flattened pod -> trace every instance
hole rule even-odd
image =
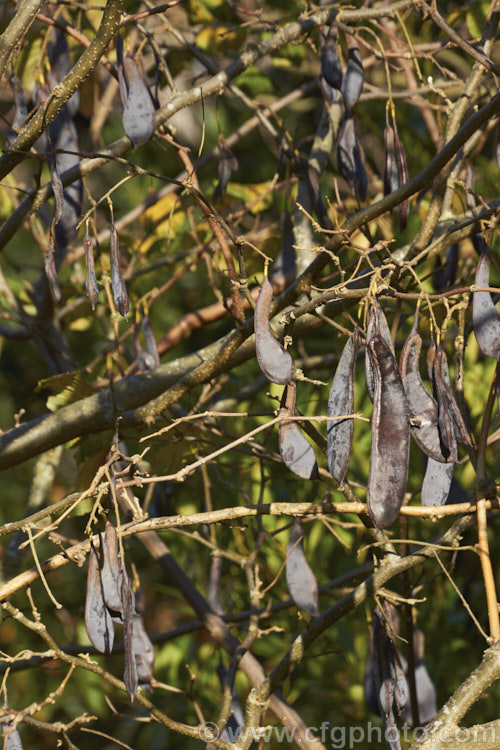
[[[115,527],[108,521],[105,526],[104,537],[102,544],[102,561],[101,576],[103,596],[106,605],[111,611],[122,613],[122,596],[121,592],[122,584],[123,572],[120,564],[118,550],[118,537]]]
[[[377,334],[369,341],[368,350],[374,377],[374,390],[372,420],[372,438],[367,497],[368,510],[375,527],[380,530],[390,525],[398,516],[404,497],[407,483],[409,456],[409,418],[405,392],[394,355],[381,336]]]
[[[133,631],[135,614],[134,609],[135,603],[135,599],[130,580],[126,574],[122,578],[122,605],[125,660],[124,681],[129,696],[132,702],[137,692],[138,684],[138,679],[137,666],[134,651],[134,638]]]
[[[364,72],[358,43],[355,37],[347,36],[348,48],[348,56],[349,58],[342,84],[342,93],[346,110],[350,110],[357,102],[361,94],[364,78]]]
[[[262,285],[256,305],[254,321],[257,359],[260,367],[266,378],[272,382],[285,385],[291,381],[293,370],[293,361],[290,354],[272,334],[269,325],[269,312],[273,295],[272,286],[266,276]]]
[[[307,562],[304,554],[303,545],[303,531],[302,526],[299,520],[295,518],[287,550],[286,567],[286,575],[287,585],[291,596],[296,605],[313,616],[319,615],[317,582],[315,576]]]
[[[114,629],[111,616],[105,604],[103,596],[98,553],[92,544],[91,544],[87,581],[87,587],[85,609],[85,620],[87,632],[90,640],[98,651],[105,653],[109,653],[112,651],[114,639]]]
[[[321,49],[321,75],[332,88],[339,90],[341,89],[343,76],[341,67],[336,50],[338,33],[336,24],[333,22],[327,32],[325,27],[323,27],[320,35]]]
[[[438,408],[441,408],[440,398],[445,406],[444,411],[446,411],[451,421],[452,431],[454,436],[455,446],[457,441],[466,446],[472,447],[472,443],[467,426],[466,426],[450,385],[446,357],[442,344],[439,344],[436,351],[433,370],[440,395],[438,399]],[[438,417],[438,425],[441,425]],[[453,452],[453,440],[452,442],[452,454]]]
[[[360,343],[358,325],[346,343],[337,367],[330,391],[327,409],[327,417],[335,417],[347,414],[352,414],[354,407],[354,371]],[[347,471],[352,446],[353,432],[353,422],[352,418],[327,422],[327,457],[329,470],[333,477],[342,485]]]
[[[373,372],[368,352],[368,348],[369,342],[374,335],[380,334],[387,345],[394,354],[394,350],[390,330],[385,316],[377,299],[374,299],[369,309],[366,337],[365,363],[366,381],[367,388],[370,399],[373,401],[374,384],[373,381]]]
[[[295,279],[296,275],[296,262],[294,244],[293,226],[289,212],[287,210],[282,213],[281,221],[283,233],[282,247],[274,263],[271,275],[272,281],[281,287],[285,287]]]
[[[133,639],[133,650],[136,668],[138,683],[143,688],[150,689],[153,676],[155,655],[154,648],[152,643],[144,627],[144,624],[141,616],[134,614],[133,619],[132,635]]]
[[[423,506],[432,507],[442,506],[446,504],[450,491],[455,464],[454,462],[446,463],[438,462],[429,457],[427,464],[421,491],[421,503]]]
[[[127,321],[127,315],[129,308],[129,301],[126,286],[120,271],[119,260],[119,243],[118,234],[113,221],[110,231],[110,266],[111,282],[114,301],[117,309]]]
[[[305,479],[315,479],[319,477],[318,469],[314,450],[299,428],[296,422],[279,422],[279,443],[280,453],[286,466],[299,477]],[[285,403],[280,409],[279,416],[295,416],[295,401],[296,387],[295,383],[290,383],[285,390],[283,399]]]
[[[133,58],[129,55],[123,56],[123,44],[120,36],[117,36],[117,66],[123,110],[123,125],[125,132],[135,147],[147,142],[154,135],[155,125],[155,109],[148,90],[143,80],[138,67]]]
[[[491,294],[485,291],[476,291],[473,295],[473,306],[472,315],[474,332],[479,348],[484,355],[500,361],[500,316],[495,307]],[[483,241],[482,250],[475,274],[475,284],[479,286],[489,286],[491,255],[489,247]]]
[[[384,132],[385,152],[385,164],[383,181],[384,189],[384,196],[398,189],[400,185],[395,150],[394,135],[394,131],[390,123],[389,112],[386,107],[386,124]]]
[[[410,420],[410,432],[416,443],[426,455],[439,462],[445,462],[446,458],[442,452],[438,426],[438,406],[436,401],[430,394],[423,384],[420,373],[419,362],[422,340],[417,331],[418,319],[418,313],[416,313],[412,329],[402,349],[399,368],[406,394]]]
[[[20,734],[17,728],[11,728],[13,724],[2,724],[2,732],[4,736],[4,750],[23,750],[23,747]]]
[[[98,300],[99,289],[98,286],[95,271],[93,249],[93,243],[87,229],[84,239],[84,250],[86,265],[86,283],[85,281],[87,295],[92,306],[92,310],[94,310]]]

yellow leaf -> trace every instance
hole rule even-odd
[[[96,391],[87,381],[83,370],[77,370],[72,372],[59,374],[39,381],[35,389],[38,392],[43,389],[48,388],[53,394],[48,397],[46,405],[49,410],[54,411],[70,403],[73,403],[96,393]]]
[[[256,214],[261,212],[272,206],[273,196],[273,191],[271,187],[271,181],[267,181],[263,183],[245,184],[230,182],[227,188],[227,193],[232,196],[241,199],[246,205],[251,214]]]

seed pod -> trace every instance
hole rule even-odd
[[[148,141],[153,136],[155,128],[155,109],[148,90],[143,80],[138,67],[133,58],[129,55],[123,56],[123,40],[118,35],[116,44],[117,52],[117,68],[120,85],[120,90],[123,109],[123,126],[126,134],[135,148]]]
[[[56,168],[59,175],[78,165],[80,161],[78,136],[75,125],[66,107],[49,127],[53,148],[61,152],[55,155]],[[77,180],[64,188],[63,193],[63,204],[61,216],[55,227],[55,234],[57,245],[61,248],[66,248],[74,241],[77,235],[76,226],[80,219],[81,213],[83,188],[81,180]]]
[[[396,119],[393,115],[394,134],[394,138],[397,161],[398,165],[399,179],[399,185],[405,185],[408,181],[408,172],[405,151],[402,143],[399,137]],[[397,209],[399,218],[400,228],[402,231],[406,227],[408,214],[408,199],[406,199],[399,204],[398,203]]]
[[[2,723],[2,732],[4,737],[4,741],[3,750],[23,750],[23,747],[20,734],[17,728],[13,728],[12,723]]]
[[[127,315],[129,308],[129,301],[126,286],[120,271],[119,262],[119,243],[118,234],[113,220],[110,231],[110,267],[111,281],[113,296],[116,308],[123,316],[127,321]]]
[[[321,75],[330,87],[337,90],[341,90],[343,77],[342,70],[337,54],[337,40],[338,34],[337,25],[334,21],[328,30],[324,25],[320,33],[321,59]]]
[[[269,325],[269,312],[273,295],[272,287],[267,277],[263,282],[256,304],[254,322],[257,360],[262,371],[267,379],[278,384],[286,384],[291,381],[293,370],[293,361],[290,354],[272,334]]]
[[[98,286],[95,271],[93,249],[93,243],[88,231],[88,225],[87,227],[83,242],[86,265],[86,290],[88,298],[92,306],[92,310],[94,310],[98,300],[99,289]]]
[[[474,332],[479,348],[483,354],[496,360],[500,360],[500,316],[496,309],[491,294],[486,291],[476,291],[473,295],[473,305],[472,316]],[[484,243],[476,270],[475,281],[476,286],[489,286],[491,255],[489,247]]]
[[[51,237],[50,246],[45,253],[44,258],[44,264],[45,274],[47,278],[52,298],[57,303],[61,301],[62,297],[61,291],[58,279],[55,261],[55,256],[52,235]]]
[[[132,626],[133,650],[136,672],[137,673],[138,685],[147,690],[152,690],[151,685],[153,677],[155,656],[154,647],[145,629],[142,617],[134,612]]]
[[[468,447],[473,447],[470,435],[450,386],[446,356],[441,343],[436,349],[433,367],[433,384],[436,388],[438,408],[438,424],[442,444],[450,446],[450,453],[452,460],[457,461],[456,446],[456,441]],[[449,438],[448,422],[451,422],[453,438]]]
[[[102,543],[101,581],[104,601],[109,610],[122,614],[122,580],[124,575],[119,558],[118,536],[115,528],[111,523],[107,522],[105,527],[104,536]]]
[[[351,110],[358,100],[361,94],[364,78],[364,71],[358,43],[355,36],[347,36],[348,52],[348,61],[341,88],[346,110]]]
[[[232,172],[238,169],[238,161],[229,147],[224,143],[223,143],[220,150],[218,169],[218,176],[219,180],[214,192],[214,201],[223,200]]]
[[[122,586],[121,595],[125,660],[124,680],[127,691],[131,701],[133,701],[137,691],[138,685],[138,677],[136,661],[134,651],[134,635],[133,633],[135,609],[135,599],[130,580],[126,574],[122,578]]]
[[[9,75],[9,83],[12,91],[14,102],[14,118],[10,127],[6,135],[4,150],[5,152],[10,148],[17,137],[23,125],[28,117],[28,109],[24,93],[21,82],[15,74]]]
[[[87,588],[85,610],[85,620],[87,632],[89,638],[97,650],[103,653],[111,653],[114,640],[114,630],[111,616],[104,601],[100,571],[102,556],[102,550],[97,550],[91,543],[87,581]]]
[[[299,428],[296,422],[279,422],[279,445],[280,453],[286,466],[299,477],[305,479],[315,479],[319,477],[319,473],[314,450]],[[295,416],[296,384],[292,382],[286,386],[282,399],[279,415],[283,417]]]
[[[459,252],[457,244],[452,244],[447,250],[445,266],[443,266],[440,255],[436,255],[435,264],[435,268],[432,279],[434,290],[438,293],[450,287],[454,284],[458,267]]]
[[[451,462],[447,463],[438,462],[429,457],[427,464],[421,490],[421,505],[428,507],[433,507],[445,505],[449,496],[455,463]]]
[[[398,189],[400,185],[395,150],[394,131],[390,123],[388,107],[386,110],[386,124],[384,132],[385,152],[385,162],[383,182],[384,188],[384,196]]]
[[[295,518],[288,545],[286,563],[286,577],[288,589],[293,600],[296,605],[310,614],[315,617],[319,615],[317,582],[314,574],[308,564],[305,557],[303,547],[303,531],[302,526],[299,520]]]
[[[221,581],[222,557],[219,555],[213,555],[211,558],[209,576],[208,594],[207,599],[208,602],[213,611],[222,616],[224,613],[224,609],[221,602]]]
[[[398,516],[405,494],[408,474],[409,452],[409,417],[404,389],[394,355],[380,334],[376,334],[367,345],[374,378],[374,388],[372,422],[372,438],[367,495],[368,512],[374,525],[378,530],[389,526]]]
[[[341,175],[355,191],[357,197],[360,202],[366,200],[367,190],[367,180],[366,171],[360,146],[355,129],[352,112],[347,111],[344,116],[339,130],[337,146],[337,166]]]
[[[271,275],[271,282],[277,285],[281,288],[285,288],[296,278],[296,264],[294,244],[293,226],[289,211],[284,211],[282,215],[281,220],[283,234],[282,247],[274,263]]]
[[[435,687],[429,675],[424,662],[424,633],[417,627],[414,631],[415,674],[415,682],[417,698],[419,720],[420,725],[424,725],[433,719],[437,712],[437,696]],[[410,705],[407,705],[401,716],[401,720],[406,724],[413,727],[413,719]]]
[[[373,372],[368,352],[368,344],[374,335],[380,334],[387,345],[394,354],[394,350],[390,330],[385,316],[377,299],[373,298],[368,314],[368,321],[366,335],[365,364],[366,382],[368,393],[371,401],[373,401],[374,384],[373,381]]]
[[[160,364],[160,360],[157,343],[154,335],[148,314],[145,313],[141,322],[141,326],[144,337],[147,352],[151,358],[152,362],[152,368],[157,368]]]
[[[330,391],[327,409],[327,417],[331,418],[353,413],[354,407],[354,371],[360,342],[358,325],[346,343],[337,367]],[[352,447],[353,431],[353,418],[334,420],[327,423],[327,451],[328,467],[331,474],[342,486],[347,470]]]
[[[432,397],[423,384],[420,373],[419,362],[422,340],[417,331],[418,319],[418,311],[417,311],[412,329],[402,349],[399,367],[407,399],[410,419],[410,432],[416,443],[426,455],[439,462],[445,462],[446,458],[442,451],[438,423],[438,406],[436,400]]]

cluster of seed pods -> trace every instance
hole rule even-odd
[[[98,547],[91,545],[88,572],[85,611],[85,622],[89,638],[97,650],[103,653],[112,653],[114,641],[114,623],[123,625],[125,660],[124,682],[131,700],[133,700],[139,686],[150,690],[153,676],[154,660],[154,648],[144,628],[143,619],[144,610],[139,593],[134,591],[123,562],[120,556],[117,532],[110,522],[106,522],[104,533],[100,533],[100,543]]]

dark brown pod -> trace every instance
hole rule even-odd
[[[98,300],[99,289],[98,286],[95,272],[93,248],[93,243],[88,231],[88,226],[83,240],[86,265],[86,290],[88,298],[92,306],[92,310],[94,310]]]
[[[374,378],[374,388],[372,422],[372,438],[367,495],[368,512],[376,529],[386,528],[397,518],[405,495],[407,482],[409,457],[409,418],[405,392],[394,355],[379,333],[368,342],[368,350]]]
[[[364,71],[358,42],[354,36],[347,36],[348,50],[348,61],[341,88],[346,110],[351,110],[360,98],[364,80]]]
[[[291,381],[293,372],[293,361],[290,354],[272,334],[269,324],[269,313],[273,295],[272,285],[265,276],[256,304],[254,320],[257,359],[260,367],[266,378],[272,382],[285,385]]]
[[[117,68],[120,85],[120,91],[123,108],[123,125],[126,135],[130,138],[135,148],[151,139],[155,130],[155,111],[153,102],[136,63],[130,55],[123,55],[123,42],[119,35],[117,41]]]
[[[349,184],[354,190],[360,203],[366,199],[367,191],[367,180],[366,171],[359,141],[355,129],[354,120],[352,112],[347,111],[342,120],[338,135],[337,148],[337,166],[340,174]]]
[[[318,588],[316,578],[305,557],[303,547],[303,529],[299,520],[295,518],[288,545],[286,563],[286,577],[289,593],[297,606],[315,617],[319,615],[318,596]]]
[[[375,297],[371,302],[368,313],[368,321],[366,333],[365,365],[366,383],[369,396],[371,401],[373,401],[373,393],[374,389],[373,378],[373,372],[368,352],[368,346],[370,341],[375,335],[380,334],[394,355],[394,350],[390,331],[387,320],[377,299]]]
[[[62,296],[57,274],[57,271],[55,261],[55,255],[52,240],[50,248],[45,252],[44,259],[44,267],[52,298],[57,303],[61,301]]]
[[[113,220],[111,225],[110,234],[110,271],[113,296],[116,308],[127,321],[127,315],[129,308],[129,301],[126,286],[120,271],[119,252],[119,241],[117,231]]]
[[[346,343],[337,367],[330,391],[327,409],[327,417],[331,418],[353,413],[354,405],[354,373],[360,342],[358,325]],[[327,457],[329,470],[333,477],[342,485],[347,471],[351,452],[354,426],[352,418],[334,420],[327,423]]]
[[[314,450],[299,428],[296,422],[279,422],[279,446],[281,455],[286,466],[299,477],[305,479],[315,479],[319,477],[319,473]],[[295,416],[296,383],[289,383],[285,389],[279,415],[284,417]]]
[[[496,309],[493,299],[490,293],[486,291],[476,291],[473,295],[473,305],[472,316],[474,332],[479,348],[483,354],[496,360],[500,360],[500,316]],[[491,255],[489,247],[483,242],[482,250],[477,267],[475,277],[475,285],[480,286],[489,286]]]
[[[214,201],[223,200],[232,172],[238,169],[238,161],[229,147],[224,142],[221,146],[220,151],[218,167],[218,183],[214,192]]]
[[[426,455],[439,462],[445,462],[446,458],[442,451],[438,423],[438,406],[436,401],[424,386],[420,373],[419,360],[422,343],[422,339],[417,331],[418,319],[418,312],[416,312],[413,327],[402,349],[399,367],[406,394],[410,420],[410,432],[416,443]]]
[[[87,632],[89,638],[97,650],[103,653],[110,653],[113,647],[114,637],[114,629],[112,619],[104,601],[100,571],[101,567],[100,560],[102,553],[91,544],[87,581],[87,587],[85,609],[85,620]]]

